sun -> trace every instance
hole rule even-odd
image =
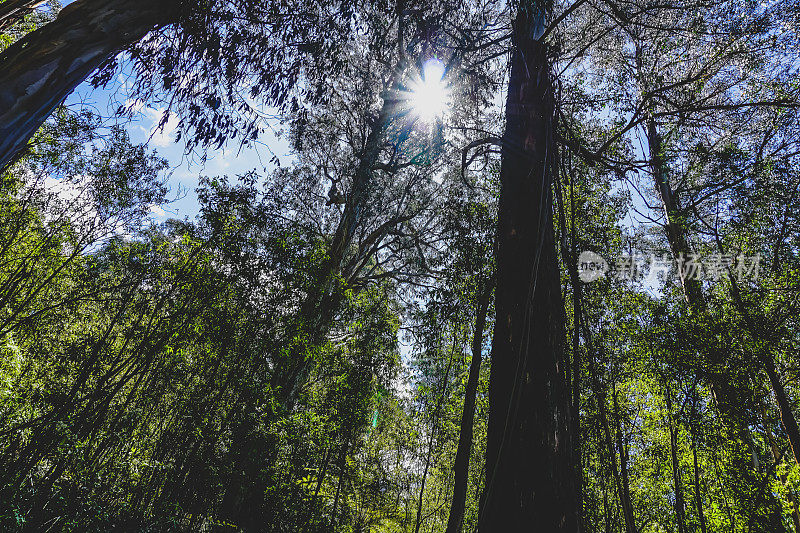
[[[445,72],[445,67],[442,62],[436,59],[429,59],[424,63],[421,78],[411,84],[410,105],[413,112],[420,120],[429,123],[441,118],[446,114],[450,106],[450,91],[444,78]]]

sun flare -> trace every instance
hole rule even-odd
[[[420,79],[411,85],[410,105],[414,113],[420,120],[430,123],[443,117],[449,109],[450,103],[450,94],[446,81],[444,80],[445,68],[442,62],[436,59],[430,59],[424,63]]]

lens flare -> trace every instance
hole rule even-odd
[[[447,84],[444,79],[445,68],[442,62],[436,59],[430,59],[424,63],[421,78],[412,84],[411,89],[410,104],[414,114],[422,121],[430,123],[443,117],[449,109],[450,103],[450,96]]]

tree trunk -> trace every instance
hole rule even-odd
[[[423,500],[427,477],[431,461],[436,432],[441,414],[442,407],[445,400],[447,391],[449,378],[455,353],[458,348],[457,338],[454,331],[453,338],[453,344],[443,380],[442,390],[436,405],[432,422],[423,474],[420,487],[415,524],[414,533],[419,533],[422,520],[422,512]]]
[[[697,443],[693,434],[692,445],[694,479],[695,489],[695,504],[701,533],[707,533],[707,529],[702,500],[702,494],[700,473],[697,455]]]
[[[775,395],[776,401],[779,411],[781,423],[788,438],[795,462],[799,464],[798,457],[800,450],[800,430],[784,386],[779,376],[771,353],[763,353],[759,358],[766,372],[770,382],[772,390]]]
[[[792,511],[791,515],[795,531],[795,533],[800,533],[800,510],[787,476],[784,472],[778,476],[787,491],[787,500],[791,507]],[[770,426],[770,423],[766,407],[763,407],[763,414],[764,427],[767,435],[768,441],[774,460],[777,462],[781,461],[782,455]]]
[[[570,249],[566,245],[566,238],[562,242],[562,256],[567,268],[572,290],[573,323],[572,342],[572,358],[569,368],[572,379],[571,383],[572,435],[574,463],[576,467],[576,493],[579,504],[578,529],[582,531],[584,526],[583,491],[583,473],[581,441],[580,408],[581,374],[582,368],[580,339],[583,326],[582,307],[582,288],[578,273],[578,253],[576,230],[575,193],[574,191],[575,177],[570,157],[568,161],[570,190]],[[562,197],[560,202],[561,208],[559,215],[562,232],[566,233],[566,223]],[[590,345],[589,328],[585,328],[585,342]],[[560,195],[561,190],[559,186],[557,190]],[[564,161],[559,156],[559,161]]]
[[[588,361],[589,374],[591,381],[592,391],[600,418],[600,423],[606,451],[612,474],[622,510],[626,533],[637,533],[633,511],[633,507],[629,497],[628,484],[623,479],[617,466],[615,444],[611,433],[607,408],[607,397],[605,387],[601,384],[595,366],[594,361],[591,357]],[[620,460],[625,461],[624,455],[620,452]],[[587,339],[590,330],[586,327]],[[611,531],[607,525],[606,531]],[[603,503],[607,508],[607,502]]]
[[[662,139],[654,119],[650,119],[647,124],[648,130],[647,134],[650,156],[650,165],[656,188],[662,201],[666,223],[665,230],[673,257],[679,266],[678,271],[682,286],[685,300],[693,309],[698,308],[705,309],[705,304],[700,283],[684,266],[685,262],[691,258],[691,251],[685,231],[684,215],[680,207],[679,200],[673,192],[668,179],[666,161]]]
[[[472,355],[461,420],[459,440],[456,456],[454,462],[454,486],[448,522],[445,533],[460,533],[463,522],[468,484],[469,464],[472,446],[474,414],[482,357],[483,336],[492,287],[487,284],[479,298],[472,348]]]
[[[273,388],[279,390],[278,398],[287,411],[292,410],[313,368],[313,362],[306,357],[305,345],[317,346],[323,342],[341,304],[341,292],[336,286],[337,280],[342,273],[343,265],[367,206],[375,166],[379,158],[388,124],[395,105],[393,100],[386,98],[379,115],[371,127],[350,188],[346,196],[344,208],[328,250],[328,256],[321,268],[314,286],[301,305],[300,314],[302,331],[300,336],[306,339],[306,344],[300,341],[289,354],[289,360],[275,371],[271,380]],[[391,84],[392,90],[396,90],[396,81]]]
[[[0,55],[0,171],[5,169],[52,112],[69,94],[97,68],[133,43],[141,39],[151,30],[174,22],[177,16],[177,1],[131,0],[78,0],[63,9],[55,20],[17,41]]]
[[[330,460],[333,453],[333,445],[329,445],[325,453],[315,489],[314,494],[311,499],[311,504],[309,512],[310,514],[306,527],[306,531],[310,533],[313,531],[313,526],[317,513],[317,501],[323,482],[325,478]]]
[[[630,503],[617,465],[616,456],[616,452],[612,435],[610,430],[606,405],[606,397],[604,392],[598,394],[596,386],[595,392],[598,409],[601,419],[605,448],[607,452],[612,474],[622,510],[625,528],[626,533],[636,532],[634,517]],[[608,502],[603,502],[606,507]]]
[[[611,515],[608,501],[608,497],[606,485],[603,479],[602,483],[603,503],[603,512],[605,528],[605,533],[611,533],[612,529],[611,522]]]
[[[487,477],[478,529],[484,533],[528,531],[575,532],[579,525],[571,428],[569,386],[565,381],[564,360],[564,314],[554,237],[552,206],[554,100],[547,46],[538,40],[544,31],[548,2],[529,1],[521,4],[514,26],[511,71],[506,108],[506,130],[503,138],[497,243],[496,319],[493,340],[486,461]]]
[[[349,445],[349,440],[346,440],[341,449],[339,461],[339,474],[336,491],[333,503],[331,518],[331,523],[336,525],[337,521],[337,510],[345,476],[346,458]]]
[[[668,427],[670,436],[670,450],[675,498],[675,507],[677,524],[679,533],[687,533],[685,513],[685,502],[683,488],[683,481],[677,454],[677,430],[674,425],[671,392],[668,383],[665,383],[665,398],[666,402]]]
[[[624,514],[625,512],[626,530],[629,533],[637,533],[638,530],[635,525],[632,501],[630,491],[630,483],[628,471],[628,452],[623,439],[623,433],[617,398],[615,387],[612,391],[612,401],[614,417],[617,450],[619,455],[620,461],[621,498]]]

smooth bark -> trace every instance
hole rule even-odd
[[[58,105],[96,69],[154,29],[176,21],[178,1],[172,0],[78,0],[63,9],[55,20],[17,41],[0,55],[0,172],[26,147],[28,141]]]
[[[650,164],[655,186],[661,199],[665,218],[665,231],[673,257],[678,265],[678,272],[684,294],[685,301],[694,309],[699,308],[704,310],[705,304],[699,279],[694,276],[689,264],[692,259],[692,255],[685,229],[684,214],[677,196],[669,183],[666,158],[662,138],[655,121],[651,117],[647,124],[647,134],[650,156]]]

